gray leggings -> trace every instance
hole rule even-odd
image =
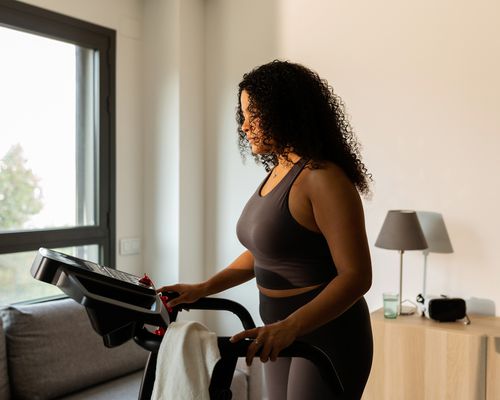
[[[344,388],[344,394],[340,396],[334,396],[327,385],[323,380],[314,364],[302,358],[280,358],[275,362],[267,362],[264,367],[266,384],[270,400],[324,400],[328,399],[341,400],[360,400],[371,368],[373,349],[371,326],[369,312],[363,297],[340,316],[309,334],[297,339],[317,346],[327,353],[333,362]],[[273,298],[260,294],[260,315],[265,324],[273,323],[284,319],[298,308],[312,300],[324,287],[320,287],[309,292],[295,296],[280,298]]]

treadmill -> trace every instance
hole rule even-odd
[[[189,304],[180,304],[171,309],[167,310],[160,295],[149,281],[137,276],[46,248],[40,248],[31,268],[31,274],[36,279],[57,286],[68,296],[85,307],[94,331],[102,337],[104,345],[110,348],[118,346],[133,339],[137,344],[150,352],[146,365],[139,393],[139,400],[150,400],[153,389],[158,351],[163,337],[150,331],[151,325],[165,331],[180,311],[193,309],[204,310],[223,310],[232,312],[239,318],[245,330],[255,328],[255,323],[247,310],[240,304],[227,299],[206,297]],[[210,400],[230,400],[232,396],[230,388],[238,357],[244,357],[253,339],[245,339],[232,344],[227,337],[217,337],[221,358],[214,368],[209,388]],[[300,357],[305,358],[316,364],[323,378],[335,393],[343,393],[342,385],[331,359],[322,350],[312,345],[297,341],[280,352],[279,357]],[[177,297],[177,292],[161,293],[171,299]],[[259,350],[255,356],[261,355]]]

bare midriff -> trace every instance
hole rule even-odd
[[[300,288],[286,289],[270,289],[264,288],[258,284],[257,286],[260,292],[266,296],[271,297],[279,298],[284,297],[288,297],[297,295],[305,293],[317,288],[323,284],[319,284]]]

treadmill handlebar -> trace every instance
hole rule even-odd
[[[175,306],[174,309],[183,310],[214,310],[229,311],[236,315],[240,320],[245,330],[252,329],[256,327],[256,326],[248,310],[240,304],[234,301],[222,298],[208,297],[203,297],[192,303],[182,303]],[[166,296],[170,299],[178,297],[180,295],[175,292],[166,292]]]
[[[326,383],[327,382],[335,393],[341,393],[343,389],[339,376],[330,358],[319,348],[313,345],[300,341],[296,341],[279,353],[278,357],[297,357],[307,359],[316,365]],[[221,358],[241,358],[246,356],[249,347],[254,339],[245,339],[234,343],[230,341],[230,337],[218,337],[217,342],[220,352]],[[142,347],[151,352],[157,354],[163,337],[153,334],[144,328],[137,333],[133,340]],[[261,349],[256,352],[255,357],[260,357]]]
[[[330,358],[319,348],[313,345],[300,341],[296,341],[279,353],[279,357],[297,357],[304,358],[312,362],[318,367],[321,374],[324,379],[331,387],[335,393],[340,393],[344,390],[336,370]],[[198,300],[192,303],[182,303],[175,306],[170,314],[171,320],[174,320],[178,311],[195,309],[202,310],[216,310],[229,311],[235,314],[240,320],[245,330],[257,327],[247,309],[237,302],[228,299],[205,297]],[[249,345],[253,342],[253,339],[245,339],[234,343],[230,342],[229,337],[218,337],[218,346],[222,357],[245,357],[247,353]],[[144,328],[138,331],[134,339],[140,346],[153,353],[157,353],[163,337],[154,334]],[[180,296],[175,292],[165,292],[166,296],[170,299]],[[259,357],[262,350],[258,350],[255,356]]]

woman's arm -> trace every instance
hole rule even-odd
[[[372,280],[372,274],[369,248],[366,236],[363,210],[360,198],[355,188],[342,171],[334,165],[329,165],[323,169],[312,170],[305,183],[305,190],[310,200],[316,224],[326,239],[333,259],[337,269],[338,274],[324,289],[316,298],[293,313],[287,318],[297,331],[299,336],[309,333],[343,313],[363,295],[369,290]]]
[[[227,267],[206,281],[196,284],[185,284],[181,283],[173,285],[163,286],[156,291],[160,292],[173,291],[179,293],[179,297],[171,300],[168,304],[171,307],[183,303],[191,303],[202,297],[208,296],[225,290],[243,283],[253,278],[254,274],[253,268],[254,262],[252,254],[248,250],[244,252]]]

